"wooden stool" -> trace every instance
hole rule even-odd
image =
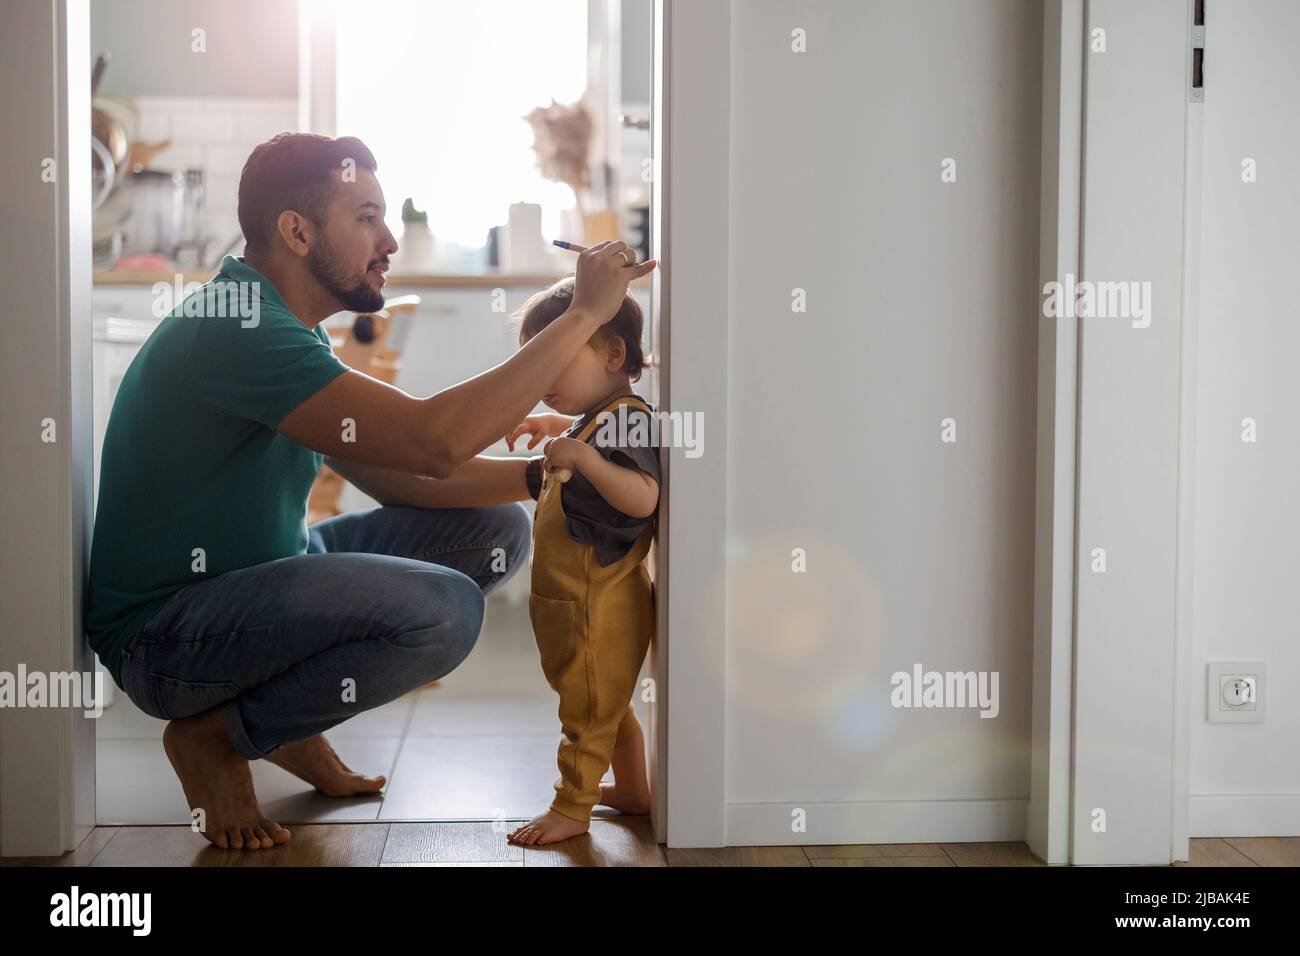
[[[407,295],[387,301],[383,309],[372,313],[356,313],[351,327],[344,336],[331,336],[331,344],[336,355],[347,366],[389,384],[393,384],[401,365],[400,351],[389,347],[388,340],[395,314],[412,313],[417,309],[421,298],[417,295]],[[343,512],[338,503],[346,482],[338,473],[323,464],[309,494],[307,521],[309,525]]]

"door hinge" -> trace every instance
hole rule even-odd
[[[1190,53],[1189,102],[1204,102],[1204,60],[1206,31],[1205,22],[1205,0],[1192,0],[1192,14],[1190,32]]]

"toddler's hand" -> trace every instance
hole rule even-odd
[[[506,438],[509,451],[514,451],[514,442],[526,434],[533,436],[527,446],[529,450],[533,449],[543,438],[560,435],[572,425],[574,420],[568,417],[553,414],[530,415],[514,429]]]
[[[589,460],[589,456],[594,453],[594,449],[588,443],[571,438],[560,437],[549,439],[543,447],[545,458],[543,467],[548,473],[564,470],[571,472],[580,470],[583,463]]]

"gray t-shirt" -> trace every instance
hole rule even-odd
[[[608,504],[585,476],[576,471],[561,489],[561,501],[566,517],[566,528],[571,538],[579,542],[592,545],[601,566],[608,566],[625,556],[641,533],[655,520],[656,512],[644,518],[629,517]],[[659,484],[660,480],[659,450],[654,427],[654,407],[647,404],[651,411],[649,415],[638,406],[626,406],[615,410],[611,426],[597,425],[587,440],[606,459],[620,466],[639,469]],[[565,432],[565,437],[575,437],[599,414],[598,410],[585,415]]]

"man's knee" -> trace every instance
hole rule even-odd
[[[512,503],[494,509],[496,526],[493,535],[498,550],[494,550],[492,565],[493,577],[484,587],[484,591],[491,591],[511,578],[526,562],[531,548],[532,519],[522,504]]]
[[[443,676],[464,661],[475,646],[484,618],[484,593],[469,576],[449,569],[426,572],[429,586],[421,588],[389,639],[396,646],[423,652],[433,673],[426,680]]]

